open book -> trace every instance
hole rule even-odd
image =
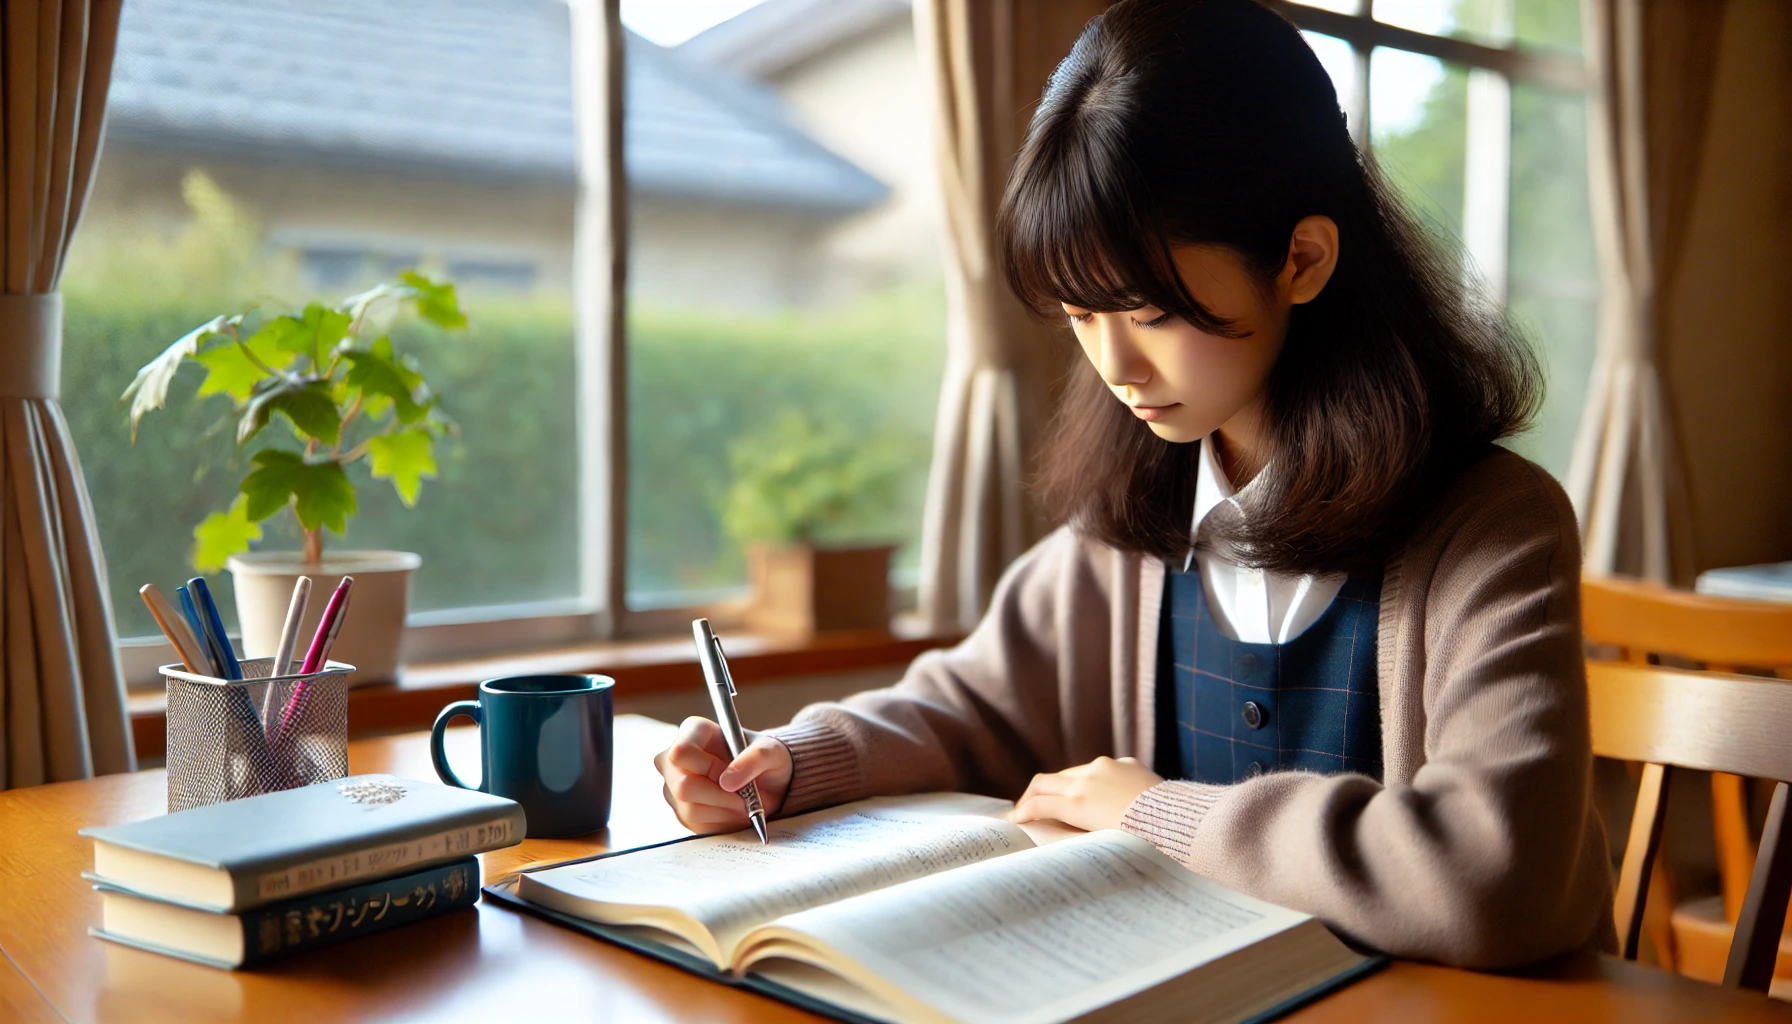
[[[1191,873],[1141,839],[1120,831],[1089,832],[1039,846],[1022,828],[1001,818],[1009,803],[960,793],[868,800],[773,822],[771,844],[762,847],[751,833],[708,837],[524,873],[515,892],[524,901],[700,956],[725,973],[763,978],[864,1017],[893,1021],[1057,1022],[1075,1019],[1237,1021],[1263,1014],[1366,969],[1371,961],[1347,948],[1315,919],[1226,889]]]

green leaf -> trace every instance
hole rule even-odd
[[[466,327],[466,318],[459,306],[454,285],[450,283],[437,283],[424,276],[413,271],[407,271],[399,275],[401,281],[413,290],[418,313],[439,326],[450,329]]]
[[[352,319],[347,312],[330,309],[318,303],[311,303],[304,309],[303,320],[309,339],[315,338],[318,352],[328,352],[347,335]]]
[[[219,393],[227,394],[239,403],[250,399],[257,385],[269,377],[268,370],[282,371],[293,362],[293,353],[280,350],[276,337],[263,329],[240,343],[215,347],[195,354],[194,358],[208,368],[209,374],[196,393],[198,397]],[[243,351],[245,347],[254,355],[254,361]]]
[[[354,488],[340,464],[333,461],[307,466],[303,482],[304,486],[294,490],[295,510],[302,527],[308,530],[317,529],[320,525],[340,535],[345,531],[347,518],[357,512],[357,501]]]
[[[302,455],[275,449],[264,449],[253,456],[252,461],[257,467],[248,474],[238,487],[246,500],[245,513],[250,522],[261,522],[287,506],[306,468]]]
[[[371,475],[377,479],[390,479],[406,507],[414,507],[423,477],[434,478],[438,471],[433,452],[433,438],[426,429],[411,429],[391,435],[371,437],[368,442],[371,462]]]
[[[146,412],[164,407],[168,389],[182,359],[195,355],[203,344],[222,333],[233,322],[240,322],[240,317],[230,318],[219,316],[181,337],[139,370],[131,383],[122,394],[121,400],[131,399],[129,415],[133,444],[139,422]]]
[[[307,332],[306,325],[295,317],[283,315],[273,318],[248,339],[247,343],[259,353],[258,345],[270,346],[275,350],[296,355],[309,353],[312,334]]]
[[[194,544],[190,559],[195,570],[203,574],[211,574],[223,569],[229,557],[250,550],[250,542],[262,538],[262,529],[248,516],[248,500],[240,494],[226,512],[213,512],[193,530]]]
[[[335,445],[340,437],[341,417],[328,382],[315,380],[307,381],[294,378],[278,378],[259,388],[245,409],[238,426],[238,444],[245,443],[263,428],[274,411],[285,415],[301,438],[313,438],[325,445]]]
[[[258,468],[246,476],[240,487],[247,500],[247,515],[251,520],[260,521],[284,508],[290,498],[301,526],[308,531],[324,527],[340,534],[345,530],[347,517],[358,510],[353,486],[340,464],[331,461],[308,465],[299,454],[273,449],[263,449],[252,458]]]
[[[351,350],[343,354],[351,365],[344,379],[348,384],[359,389],[365,398],[378,396],[391,400],[400,422],[407,425],[418,421],[428,412],[429,400],[421,376],[390,357],[390,341],[385,344],[385,358],[378,354],[379,344],[376,340],[374,351]],[[382,408],[367,410],[370,416],[383,412],[383,404],[375,402]]]

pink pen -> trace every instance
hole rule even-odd
[[[343,622],[354,580],[352,576],[344,576],[332,594],[323,614],[300,671],[301,676],[315,673],[323,667]],[[283,739],[289,727],[302,709],[308,684],[302,681],[295,686],[281,717],[279,736]]]

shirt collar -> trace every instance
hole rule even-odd
[[[1222,503],[1233,499],[1236,492],[1218,458],[1215,450],[1214,437],[1210,434],[1200,442],[1196,489],[1189,535],[1191,544],[1201,524],[1210,512]]]

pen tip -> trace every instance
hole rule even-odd
[[[754,817],[751,821],[755,831],[762,845],[768,844],[769,840],[766,824],[762,818]]]

